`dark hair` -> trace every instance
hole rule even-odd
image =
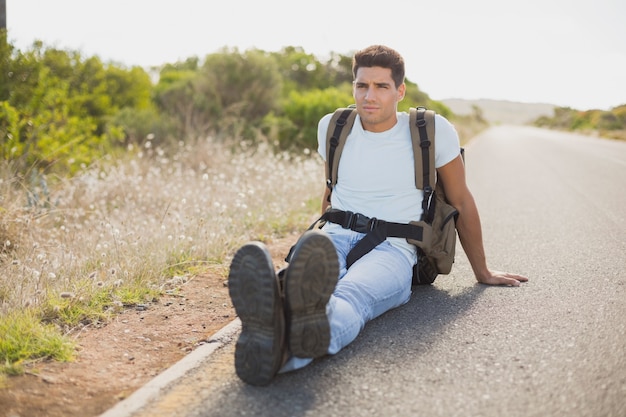
[[[405,67],[403,57],[396,51],[388,47],[381,45],[372,45],[355,53],[352,62],[352,72],[355,79],[357,72],[360,67],[379,67],[391,69],[392,78],[397,89],[404,81],[405,75]]]

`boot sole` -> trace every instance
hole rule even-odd
[[[326,306],[335,288],[338,279],[339,267],[335,246],[323,232],[314,229],[306,232],[300,239],[294,248],[294,252],[285,276],[285,290],[288,326],[288,342],[290,351],[295,357],[311,358],[327,355],[330,342],[330,326],[326,313]]]
[[[282,348],[285,325],[282,303],[279,291],[278,281],[274,269],[271,257],[264,244],[260,242],[253,242],[244,246],[237,251],[231,263],[228,281],[229,293],[236,312],[242,323],[242,329],[235,348],[235,369],[238,376],[244,381],[252,385],[266,385],[273,379],[282,364]]]

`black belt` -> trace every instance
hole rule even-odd
[[[364,255],[369,252],[388,237],[393,237],[406,238],[420,241],[423,240],[424,227],[412,224],[390,222],[374,218],[370,218],[362,214],[349,211],[344,211],[336,209],[330,209],[321,216],[321,219],[337,224],[341,225],[343,228],[366,234],[366,236],[358,242],[348,255],[346,260],[348,268],[357,260]]]

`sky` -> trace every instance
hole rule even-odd
[[[241,52],[252,48],[276,52],[287,46],[298,46],[323,60],[332,52],[348,55],[371,44],[384,44],[397,50],[405,57],[407,78],[436,100],[451,98],[477,99],[482,98],[535,103],[547,103],[581,110],[610,108],[626,103],[626,2],[622,0],[472,0],[415,0],[371,1],[318,0],[303,2],[296,0],[169,0],[6,0],[8,39],[18,50],[27,51],[37,39],[47,46],[79,51],[85,56],[99,56],[103,61],[148,68],[217,52],[223,47],[238,48]]]

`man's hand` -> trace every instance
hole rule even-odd
[[[520,286],[521,282],[527,282],[528,278],[524,276],[517,274],[510,273],[498,271],[493,271],[489,270],[487,275],[478,277],[476,277],[479,283],[490,285],[495,285]]]

